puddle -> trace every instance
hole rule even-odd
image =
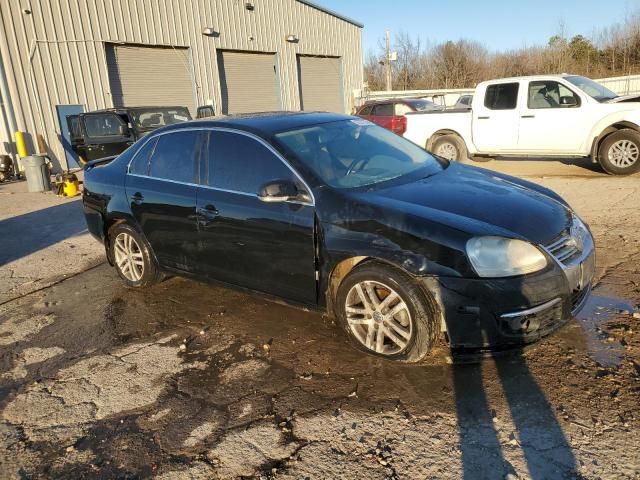
[[[624,314],[625,311],[631,316],[635,310],[634,305],[631,301],[595,294],[591,294],[583,308],[575,318],[583,330],[587,338],[587,347],[591,356],[597,363],[606,368],[617,367],[621,362],[624,356],[624,348],[619,341],[607,342],[608,335],[599,328],[615,315]]]

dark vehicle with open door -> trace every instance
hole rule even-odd
[[[168,107],[138,107],[105,109],[67,117],[69,131],[72,148],[79,155],[81,164],[96,159],[118,155],[130,146],[137,140],[157,128],[191,120],[191,116],[188,109],[180,106]]]

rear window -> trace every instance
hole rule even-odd
[[[519,88],[519,83],[506,83],[502,84],[489,85],[486,91],[484,105],[487,108],[493,110],[511,110],[516,108]]]

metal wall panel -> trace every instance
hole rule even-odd
[[[193,81],[191,74],[191,64],[189,50],[185,48],[177,48],[138,46],[106,45],[107,65],[113,105],[118,106],[187,106],[195,116]]]
[[[342,88],[341,58],[298,56],[298,69],[301,109],[307,111],[319,111],[340,112],[344,111]]]
[[[219,50],[218,55],[218,67],[221,89],[221,113],[226,114],[272,111],[279,109],[278,89],[275,66],[275,55],[267,53],[251,53]]]
[[[353,105],[353,90],[362,88],[363,74],[361,40],[361,28],[309,4],[295,0],[254,0],[254,10],[245,10],[244,1],[225,0],[0,0],[0,55],[6,68],[11,99],[19,129],[29,133],[35,146],[35,134],[43,134],[54,163],[65,157],[58,138],[59,129],[56,113],[56,104],[83,104],[87,111],[114,106],[107,67],[105,43],[186,47],[190,49],[197,104],[214,103],[217,111],[222,102],[220,83],[216,64],[217,50],[238,50],[252,52],[275,52],[282,109],[290,110],[300,109],[297,60],[298,54],[342,57],[344,108],[349,111]],[[201,35],[203,27],[212,27],[217,33],[212,36]],[[300,38],[297,43],[286,42],[286,38],[290,33]],[[22,13],[26,8],[31,14]]]

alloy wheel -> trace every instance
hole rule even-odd
[[[628,140],[619,140],[611,145],[607,154],[610,162],[617,167],[622,168],[630,167],[636,163],[640,156],[640,150],[638,146],[635,142]]]
[[[453,161],[457,160],[458,154],[456,146],[451,143],[445,142],[447,143],[443,143],[437,147],[435,154],[439,156],[448,160]]]
[[[363,346],[372,351],[384,355],[395,355],[406,349],[412,337],[413,331],[413,323],[408,306],[399,294],[387,285],[376,281],[363,281],[353,286],[347,294],[345,308],[347,322],[350,330],[354,336]]]
[[[125,278],[133,282],[136,282],[142,279],[144,272],[144,259],[142,251],[139,245],[133,236],[127,233],[123,232],[116,236],[114,244],[114,250],[115,262],[117,267]]]

